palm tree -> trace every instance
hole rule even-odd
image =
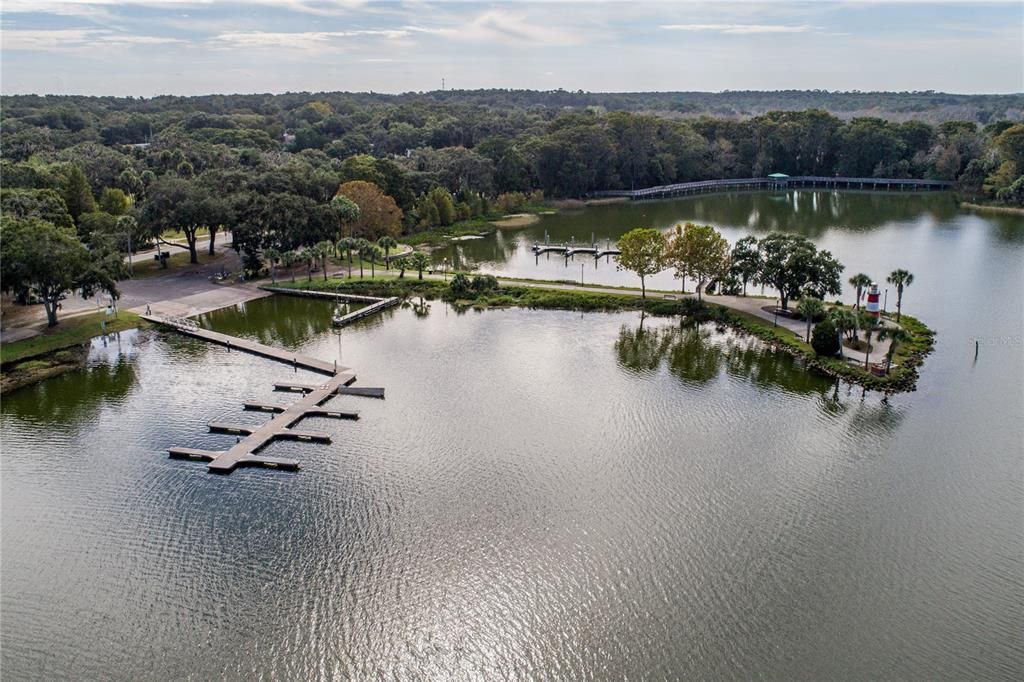
[[[896,286],[897,290],[897,324],[900,320],[902,300],[902,296],[905,288],[913,283],[914,279],[913,275],[909,271],[902,269],[896,269],[887,278],[887,282]]]
[[[428,268],[430,264],[430,260],[426,253],[418,251],[415,252],[408,258],[410,265],[418,271],[418,279],[422,280],[424,270]]]
[[[361,256],[369,259],[371,266],[371,278],[375,278],[375,262],[381,255],[381,249],[375,244],[367,242],[361,252]]]
[[[286,267],[290,270],[291,276],[291,281],[295,283],[295,274],[292,267],[298,260],[298,256],[297,252],[293,250],[285,251],[281,256],[281,259]]]
[[[801,298],[797,307],[797,311],[806,318],[807,323],[806,342],[810,343],[810,335],[813,318],[820,315],[824,312],[824,305],[822,301],[816,298],[806,295]]]
[[[297,262],[304,262],[307,268],[307,281],[310,282],[312,278],[311,272],[313,264],[319,256],[317,247],[313,246],[309,246],[304,248],[297,253]]]
[[[393,263],[396,267],[396,268],[400,269],[399,278],[400,279],[404,278],[404,272],[409,268],[409,264],[408,259],[404,257],[401,257],[396,259]]]
[[[272,277],[272,282],[276,285],[276,261],[281,258],[281,253],[277,250],[272,248],[264,249],[264,256],[269,263]]]
[[[354,241],[353,248],[360,257],[360,278],[362,279],[364,275],[363,265],[364,267],[364,256],[366,248],[369,246],[369,242],[365,239],[361,238],[356,238]]]
[[[856,339],[857,323],[858,320],[856,312],[844,308],[836,307],[829,310],[829,316],[834,324],[841,334],[848,334],[850,339]]]
[[[398,244],[394,238],[388,235],[384,235],[378,239],[377,244],[383,251],[386,268],[389,268],[389,253],[392,248],[396,248]]]
[[[858,273],[848,280],[849,284],[856,288],[856,299],[855,308],[859,309],[860,302],[863,290],[872,284],[872,280],[871,277],[863,273]]]
[[[892,362],[897,346],[912,340],[912,335],[902,327],[898,326],[884,326],[879,329],[877,336],[878,341],[887,339],[891,342],[886,357],[886,372],[888,375]]]
[[[316,244],[316,248],[318,252],[321,261],[321,265],[323,272],[323,277],[325,281],[328,279],[327,268],[326,262],[328,258],[334,250],[334,244],[327,239]]]
[[[350,279],[352,275],[352,266],[353,262],[352,257],[352,251],[357,248],[357,240],[351,237],[345,237],[337,241],[337,247],[339,251],[345,251],[348,264],[348,275]]]

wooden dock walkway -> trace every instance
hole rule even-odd
[[[195,322],[187,318],[178,318],[144,314],[140,316],[148,321],[173,327],[179,333],[212,342],[226,347],[230,350],[240,350],[282,362],[296,368],[302,368],[329,375],[349,369],[338,366],[336,362],[328,362],[291,351],[276,348],[246,339],[235,337],[199,327]]]
[[[259,451],[276,440],[292,440],[331,443],[331,435],[324,433],[293,428],[306,417],[323,417],[354,420],[359,418],[358,412],[332,409],[323,405],[334,396],[340,394],[384,398],[384,389],[373,387],[349,387],[357,378],[351,369],[304,355],[201,328],[193,320],[155,315],[141,315],[149,321],[170,326],[180,333],[197,338],[283,362],[295,368],[302,368],[330,375],[324,384],[277,383],[275,389],[303,392],[303,396],[294,404],[286,405],[257,402],[244,402],[244,409],[269,412],[275,415],[262,425],[215,421],[208,424],[210,432],[236,434],[239,438],[234,446],[226,450],[209,450],[181,447],[168,448],[170,458],[208,461],[208,471],[215,473],[229,473],[239,466],[262,466],[296,471],[299,467],[297,460],[259,455]]]
[[[274,293],[339,301],[366,303],[367,305],[344,316],[334,324],[338,327],[343,327],[359,319],[365,318],[392,306],[397,305],[401,300],[397,297],[384,298],[351,294],[343,294],[302,289],[291,289],[280,287],[270,287],[264,286],[260,289]]]
[[[208,470],[213,473],[229,473],[239,466],[263,466],[292,470],[296,470],[300,467],[296,460],[262,456],[257,453],[275,440],[292,440],[331,443],[331,436],[325,433],[294,428],[305,417],[324,417],[358,420],[357,412],[330,409],[324,406],[326,402],[346,389],[356,378],[352,371],[343,371],[322,384],[304,386],[304,396],[291,406],[250,402],[244,404],[244,408],[276,413],[271,419],[263,424],[243,424],[215,421],[208,424],[211,432],[235,434],[242,436],[234,446],[226,450],[205,450],[192,448],[172,447],[168,451],[172,458],[203,460],[208,462]],[[367,387],[363,391],[378,392],[383,398],[383,389]]]
[[[790,176],[782,179],[769,177],[709,180],[681,183],[631,190],[616,190],[593,192],[588,195],[593,198],[620,197],[638,200],[747,189],[776,189],[799,188],[889,190],[898,191],[919,191],[950,190],[954,183],[950,181],[902,178],[874,178],[831,176]]]
[[[616,248],[610,246],[602,249],[596,245],[590,246],[585,246],[570,244],[535,244],[531,247],[536,256],[547,252],[562,253],[567,258],[571,257],[577,254],[588,254],[592,255],[597,259],[605,256],[616,255],[620,255],[621,251]]]

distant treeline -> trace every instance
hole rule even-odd
[[[983,125],[998,119],[1021,120],[1024,115],[1024,94],[954,94],[930,91],[852,91],[802,90],[701,92],[696,91],[609,93],[557,90],[546,91],[495,89],[478,89],[396,94],[331,92],[239,95],[161,96],[150,98],[22,95],[6,97],[4,106],[42,108],[64,104],[81,110],[156,113],[173,110],[225,114],[246,110],[263,113],[295,109],[312,100],[326,101],[335,106],[371,107],[384,105],[435,104],[525,109],[537,107],[558,109],[594,107],[610,111],[652,112],[733,117],[747,117],[777,110],[822,109],[845,118],[861,115],[872,115],[887,119],[904,120],[910,118],[936,123],[948,120],[971,120]]]
[[[217,233],[230,232],[248,270],[258,270],[276,254],[301,253],[309,263],[335,249],[351,252],[352,244],[377,243],[387,252],[401,234],[537,208],[544,197],[581,197],[591,192],[715,178],[744,178],[770,174],[911,177],[957,180],[959,192],[1011,206],[1024,206],[1024,134],[1019,96],[960,96],[929,93],[666,93],[604,94],[480,90],[393,96],[343,93],[134,98],[13,96],[1,98],[0,286],[24,300],[40,295],[54,324],[61,294],[72,289],[116,291],[115,281],[125,276],[122,250],[161,240],[170,232],[185,235],[193,263],[197,261],[197,233],[207,228],[213,255]],[[841,118],[821,108],[771,111],[739,117],[766,103],[790,108],[799,105],[918,108],[934,114],[941,107],[968,107],[964,121],[887,120],[878,116]],[[708,110],[716,101],[729,116],[683,115]]]
[[[334,232],[327,205],[343,183],[371,183],[349,187],[352,200],[374,206],[350,227],[373,239],[533,205],[542,197],[581,197],[593,191],[642,187],[705,179],[758,177],[773,173],[957,180],[960,192],[1017,207],[1024,202],[1024,124],[1017,123],[1024,97],[1017,95],[950,95],[935,93],[728,92],[724,93],[585,93],[488,90],[396,95],[338,93],[135,98],[24,95],[2,98],[2,154],[5,208],[15,215],[38,216],[60,225],[71,221],[86,242],[93,231],[110,232],[115,218],[130,213],[144,232],[201,225],[231,231],[257,251],[262,245],[285,249]],[[946,106],[971,107],[975,120],[888,120],[878,117],[841,118],[821,108],[771,111],[753,116],[683,116],[680,112],[727,106],[730,114],[769,105],[791,107],[805,104],[929,112]]]

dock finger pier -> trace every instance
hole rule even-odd
[[[191,319],[144,315],[148,321],[168,326],[185,335],[276,360],[297,369],[301,367],[329,376],[322,384],[283,382],[275,383],[274,390],[302,394],[299,400],[289,405],[248,401],[242,406],[245,410],[266,412],[274,415],[262,425],[242,424],[217,421],[208,423],[210,432],[236,434],[239,441],[227,450],[210,450],[182,447],[172,447],[167,450],[171,458],[207,461],[209,472],[226,474],[241,466],[260,466],[295,471],[300,467],[297,460],[261,455],[260,451],[276,440],[296,440],[317,443],[331,443],[330,434],[300,429],[300,422],[307,417],[322,417],[350,420],[358,420],[358,412],[332,409],[326,405],[335,395],[349,395],[384,399],[384,388],[354,387],[356,375],[353,369],[300,354],[201,328]]]

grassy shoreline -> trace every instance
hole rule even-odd
[[[106,320],[106,334],[149,325],[136,314],[126,311],[119,311],[117,318],[107,318],[104,312],[65,318],[55,327],[45,329],[40,335],[11,343],[0,344],[0,393],[5,393],[81,367],[87,358],[86,346],[94,338],[104,333],[100,322]]]
[[[1003,214],[1012,215],[1024,215],[1024,208],[989,204],[981,204],[969,202],[960,202],[960,208],[982,212]]]
[[[418,280],[413,272],[404,279],[393,276],[359,280],[321,280],[312,286],[302,283],[283,287],[380,296],[422,296],[428,299],[443,299],[454,305],[479,309],[513,307],[590,312],[610,312],[636,310],[659,316],[685,316],[697,322],[711,321],[723,323],[739,331],[755,336],[774,348],[789,353],[811,370],[888,394],[915,390],[918,371],[926,356],[934,350],[934,332],[917,319],[907,315],[902,316],[901,323],[913,336],[912,340],[897,349],[892,370],[887,376],[876,376],[859,365],[837,358],[820,356],[794,332],[751,314],[709,300],[699,303],[694,298],[674,299],[642,299],[628,293],[585,292],[517,285],[502,279],[499,289],[471,298],[453,298],[446,282],[430,279]]]

